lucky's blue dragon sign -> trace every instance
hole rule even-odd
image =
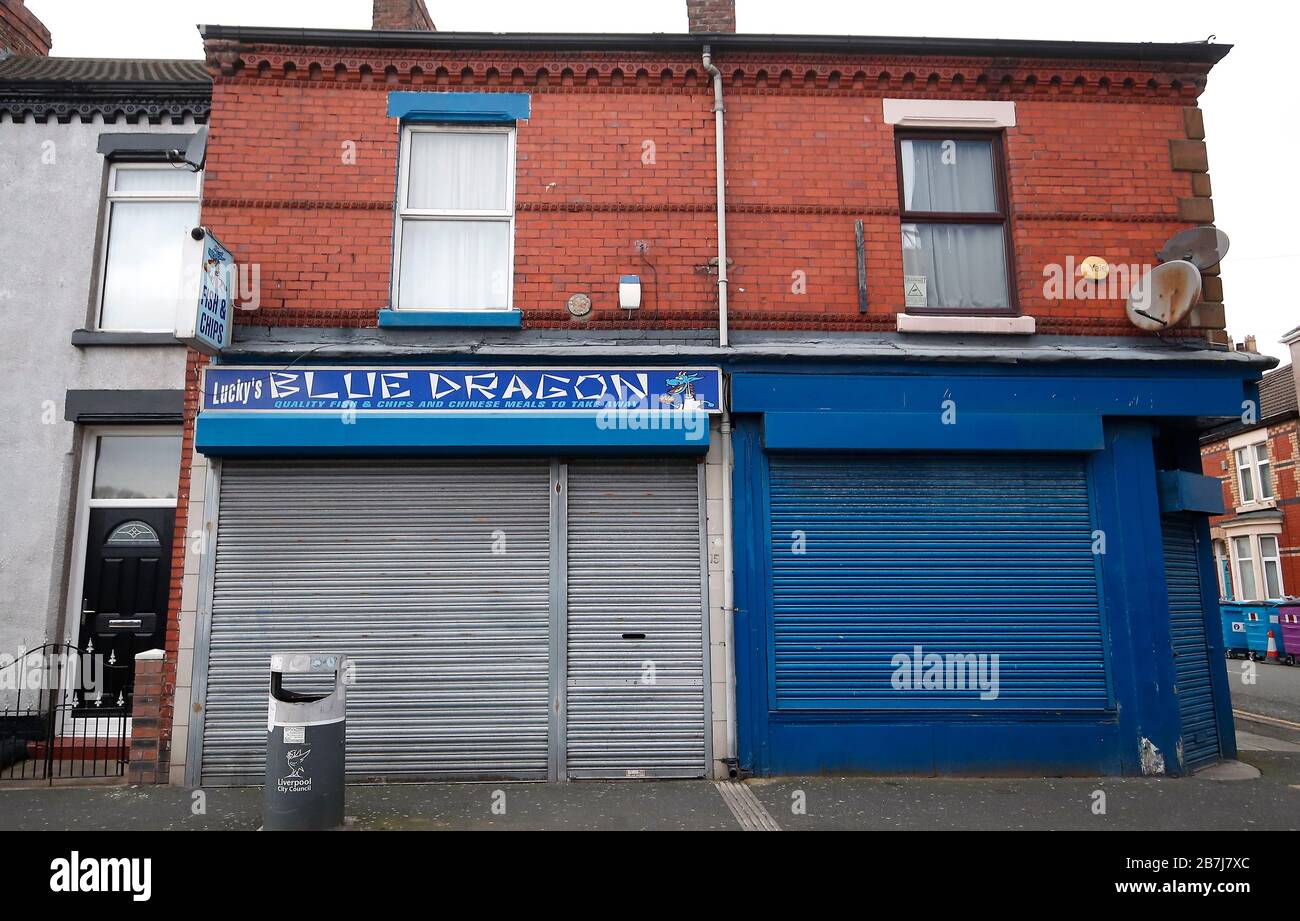
[[[716,368],[594,368],[374,367],[260,367],[213,365],[205,370],[202,403],[203,412],[394,412],[417,413],[458,412],[582,412],[610,409],[641,409],[665,411],[719,412],[721,404],[721,371]]]

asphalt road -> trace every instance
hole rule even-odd
[[[1225,660],[1233,708],[1239,710],[1286,720],[1300,725],[1300,667],[1265,663],[1248,664],[1246,660]],[[1248,683],[1249,671],[1247,665],[1254,671],[1254,684]]]

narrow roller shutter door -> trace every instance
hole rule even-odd
[[[543,462],[227,462],[223,465],[202,751],[203,783],[259,783],[265,762],[268,657],[273,651],[320,650],[353,656],[357,680],[348,692],[347,769],[350,777],[509,778],[545,779],[547,766],[548,676],[549,467]]]
[[[701,777],[706,773],[704,635],[704,601],[698,464],[676,461],[655,463],[572,463],[568,467],[567,538],[567,772],[570,777]]]
[[[1090,500],[1084,460],[1068,456],[944,455],[935,458],[910,454],[844,458],[775,456],[770,461],[774,702],[778,709],[1056,710],[1106,708],[1109,703],[1096,558],[1093,553]],[[922,656],[985,656],[985,675],[992,679],[993,654],[998,656],[997,697],[985,700],[975,678],[964,688],[894,687],[895,655],[907,656],[909,673],[918,647]]]
[[[1165,565],[1170,615],[1170,627],[1175,669],[1175,685],[1182,728],[1184,766],[1190,770],[1220,758],[1217,717],[1215,709],[1201,585],[1195,518],[1187,515],[1165,516],[1162,522]]]

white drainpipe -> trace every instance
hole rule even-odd
[[[723,412],[720,421],[720,443],[722,467],[722,484],[721,495],[723,610],[725,629],[725,702],[727,749],[726,757],[734,762],[737,756],[737,730],[734,609],[734,567],[732,515],[732,429],[728,401],[724,399]],[[712,61],[711,48],[706,45],[703,50],[702,66],[712,76],[714,93],[716,180],[718,244],[719,345],[724,348],[728,346],[728,288],[725,201],[724,117],[722,75]]]

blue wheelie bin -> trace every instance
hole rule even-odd
[[[1221,621],[1224,647],[1227,658],[1246,658],[1249,653],[1246,628],[1244,605],[1238,601],[1220,601]]]
[[[1252,602],[1244,605],[1247,641],[1250,657],[1256,661],[1265,661],[1267,656],[1268,635],[1271,631],[1279,658],[1285,655],[1279,613],[1279,605],[1275,602]]]

